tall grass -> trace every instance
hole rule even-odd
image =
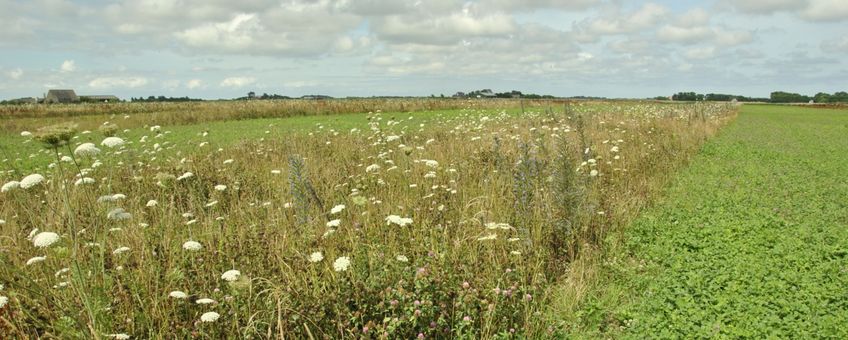
[[[689,108],[635,103],[569,104],[565,113],[555,108],[533,109],[518,117],[499,110],[468,108],[459,115],[445,116],[423,126],[405,124],[402,114],[371,113],[368,126],[344,132],[318,126],[312,133],[291,135],[284,139],[245,141],[237,145],[220,145],[209,135],[204,150],[160,159],[152,141],[103,149],[97,156],[70,156],[79,139],[53,149],[57,159],[43,182],[28,189],[16,188],[0,194],[0,218],[5,220],[0,233],[0,283],[9,302],[0,309],[0,333],[21,337],[89,338],[125,334],[140,338],[487,338],[521,336],[532,338],[553,336],[564,330],[543,316],[554,288],[566,281],[580,250],[599,246],[605,235],[651,197],[658,183],[733,115],[731,106],[705,105],[699,109],[704,119],[689,119]],[[35,229],[61,234],[58,243],[38,249],[29,238]],[[213,322],[202,322],[201,314],[214,311],[221,317]],[[73,185],[78,178],[93,178],[96,183]],[[189,250],[186,241],[200,242],[201,250]],[[114,210],[119,208],[132,215],[117,219]],[[185,292],[186,298],[169,297],[172,291]],[[43,261],[26,265],[35,256],[47,256]],[[197,304],[202,297],[215,300],[208,304]],[[239,270],[238,278],[226,274],[228,270]]]

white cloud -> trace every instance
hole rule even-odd
[[[810,21],[835,21],[848,20],[848,3],[844,0],[812,0],[807,8],[801,13],[801,17]]]
[[[580,10],[588,8],[599,3],[599,0],[484,0],[480,2],[484,6],[490,6],[502,10],[510,11],[513,10],[529,10],[548,9],[571,10]]]
[[[186,88],[191,89],[200,88],[198,87],[202,86],[202,81],[198,79],[191,79],[186,82]]]
[[[212,23],[206,24],[174,34],[180,40],[192,47],[211,48],[216,48],[228,51],[234,51],[243,50],[250,47],[254,42],[253,36],[262,29],[256,14],[247,14],[241,13],[235,15],[231,20],[219,23]]]
[[[96,89],[125,88],[134,88],[141,87],[148,84],[148,79],[143,77],[131,76],[127,77],[121,76],[108,76],[106,77],[99,77],[94,79],[89,82],[89,87]]]
[[[9,78],[13,79],[14,80],[18,80],[23,76],[24,72],[22,69],[18,68],[11,70],[8,73]]]
[[[848,3],[844,0],[770,0],[766,1],[762,0],[722,0],[721,4],[725,6],[734,8],[744,13],[755,14],[771,14],[779,12],[789,12],[796,15],[805,20],[814,22],[827,21],[837,21],[848,20]]]
[[[207,14],[201,16],[203,20],[181,20],[182,24],[164,23],[175,27],[168,32],[159,32],[161,41],[175,41],[182,52],[191,53],[208,53],[285,56],[316,56],[331,52],[340,39],[362,24],[365,18],[344,11],[346,2],[331,0],[306,1],[288,0],[276,5],[263,0],[254,0],[261,3],[254,6],[225,5],[221,3]],[[132,17],[134,13],[122,13],[120,17]],[[243,11],[248,8],[256,11]],[[151,24],[141,23],[147,27]]]
[[[708,24],[710,20],[711,15],[705,10],[701,8],[694,8],[687,11],[678,17],[675,21],[675,26],[682,27],[687,27],[702,26]]]
[[[219,85],[222,87],[230,87],[237,88],[246,86],[255,83],[256,79],[253,77],[230,77],[223,80]]]
[[[841,39],[825,40],[821,42],[820,46],[823,51],[830,52],[839,52],[848,53],[848,36],[843,36]]]
[[[636,10],[628,13],[622,13],[620,7],[615,7],[609,12],[599,17],[593,18],[588,18],[574,25],[574,29],[577,33],[580,40],[587,42],[596,41],[600,36],[607,35],[630,34],[645,30],[654,27],[661,22],[668,15],[669,11],[665,6],[652,3],[646,3]]]
[[[514,32],[517,26],[514,20],[511,16],[499,13],[491,14],[475,14],[472,8],[466,8],[462,11],[453,13],[445,16],[425,17],[416,15],[404,16],[388,16],[374,21],[374,31],[380,39],[395,43],[406,43],[444,45],[457,43],[464,39],[476,37],[487,37],[504,36]]]
[[[732,7],[744,13],[761,14],[770,14],[781,11],[792,10],[798,10],[802,9],[808,5],[808,0],[722,0],[721,2],[723,5]]]
[[[67,73],[74,72],[76,69],[75,61],[73,60],[64,60],[60,67],[60,71],[63,73]]]
[[[178,88],[180,85],[180,80],[176,79],[168,79],[170,80],[165,80],[161,82],[162,88],[165,89],[172,90]]]
[[[701,42],[711,38],[715,35],[714,31],[708,27],[703,26],[689,27],[679,27],[671,25],[666,25],[658,30],[657,35],[662,41],[689,44]]]
[[[692,48],[685,52],[685,56],[689,59],[698,59],[700,60],[713,58],[716,54],[716,48],[711,46],[706,47]]]
[[[749,43],[753,41],[753,34],[748,31],[736,31],[718,30],[715,34],[715,40],[717,44],[725,46],[734,46],[741,45]]]

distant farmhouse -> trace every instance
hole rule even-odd
[[[80,102],[80,98],[76,94],[74,90],[70,89],[50,89],[43,99],[43,103],[47,104],[60,103],[76,103]]]
[[[106,103],[113,102],[117,102],[121,100],[117,97],[113,95],[82,95],[84,96],[80,96],[81,101],[90,102],[102,102]]]
[[[3,102],[10,104],[34,104],[38,103],[38,99],[33,97],[22,97],[24,98],[11,99]]]
[[[113,95],[86,95],[78,96],[73,89],[50,89],[41,101],[46,104],[61,103],[97,102],[103,102],[107,103],[120,101],[120,99]]]

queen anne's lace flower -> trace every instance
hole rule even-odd
[[[394,224],[395,224],[402,227],[413,223],[413,222],[412,218],[404,218],[397,215],[389,215],[385,220],[387,221],[387,225]]]
[[[191,251],[198,251],[202,249],[202,245],[198,242],[196,241],[191,240],[187,241],[182,245],[183,249]]]
[[[42,248],[46,248],[59,241],[60,237],[59,235],[53,232],[42,232],[35,235],[32,240],[35,247]]]
[[[0,188],[0,192],[4,193],[20,187],[20,182],[16,181],[11,181],[6,183],[1,187]]]
[[[44,181],[45,179],[42,175],[38,174],[32,174],[25,177],[21,180],[19,184],[21,188],[26,189],[28,189],[37,185]]]
[[[203,314],[202,314],[200,318],[201,322],[214,322],[218,320],[220,316],[219,313],[213,312],[207,312]]]
[[[28,260],[27,259],[26,265],[28,266],[46,260],[47,257],[45,256],[35,256],[37,257],[33,257]]]
[[[339,272],[348,270],[348,269],[351,264],[350,258],[346,256],[344,256],[336,259],[333,264],[333,267],[335,271]]]
[[[92,156],[98,154],[101,150],[98,148],[92,143],[84,143],[80,145],[74,150],[74,154],[78,156]]]
[[[236,270],[232,269],[234,270],[229,270],[225,272],[221,275],[221,278],[226,281],[231,282],[238,280],[241,275],[240,271]]]
[[[316,263],[322,261],[324,258],[323,254],[319,251],[311,253],[308,259],[310,263]]]
[[[118,147],[124,145],[125,141],[122,139],[118,137],[106,137],[101,143],[101,145],[109,147],[109,148],[113,148]]]

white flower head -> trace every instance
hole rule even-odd
[[[119,340],[125,340],[130,339],[130,336],[124,333],[117,333],[113,334],[107,334],[104,336]]]
[[[125,246],[123,246],[116,249],[112,252],[115,255],[119,255],[126,252],[130,251],[130,248]]]
[[[195,301],[196,304],[212,304],[216,302],[216,301],[210,298],[200,298]]]
[[[336,214],[342,211],[346,208],[346,206],[342,204],[341,204],[333,207],[330,212],[332,214]]]
[[[402,262],[408,262],[409,260],[407,256],[403,255],[397,255],[396,258],[397,261]]]
[[[184,292],[180,291],[173,291],[169,293],[169,297],[177,299],[183,299],[187,298],[188,295]]]
[[[20,182],[16,181],[11,181],[6,183],[1,187],[0,188],[0,192],[4,193],[20,187]]]
[[[118,207],[111,210],[107,213],[107,218],[111,220],[121,221],[131,219],[132,217],[132,213],[131,215],[128,211],[127,213],[123,208]]]
[[[85,178],[81,178],[75,181],[74,185],[77,186],[96,183],[95,182],[97,181],[93,178],[89,177],[83,177]]]
[[[225,191],[227,188],[227,186],[222,184],[219,184],[214,187],[215,190],[220,191]]]
[[[488,235],[480,237],[476,240],[480,241],[486,241],[493,240],[497,239],[497,234],[496,234],[493,233]]]
[[[101,150],[94,145],[96,144],[90,143],[84,143],[80,145],[74,150],[74,154],[78,156],[93,156],[99,153],[100,153]]]
[[[201,322],[214,322],[218,320],[220,316],[220,314],[216,312],[207,312],[203,314],[202,314],[200,318]]]
[[[8,305],[9,298],[5,296],[0,296],[0,309],[2,309],[7,303]]]
[[[194,177],[194,174],[191,172],[185,172],[185,173],[178,177],[175,179],[179,181],[187,179]]]
[[[385,220],[387,221],[387,225],[394,224],[395,224],[402,227],[413,223],[413,219],[408,217],[404,218],[397,215],[389,215]]]
[[[60,240],[60,236],[53,232],[42,232],[35,235],[32,240],[35,247],[40,248],[45,248],[50,246]]]
[[[185,242],[182,246],[183,249],[190,251],[198,251],[202,249],[202,245],[198,242],[196,241],[190,240]]]
[[[348,269],[351,264],[350,258],[346,256],[344,256],[336,259],[333,264],[333,267],[335,271],[339,272],[348,270]]]
[[[331,228],[335,228],[340,226],[341,219],[335,219],[326,223],[326,226]]]
[[[155,207],[158,203],[158,201],[154,200],[150,200],[146,203],[146,207]]]
[[[312,263],[316,263],[321,261],[325,258],[324,257],[322,253],[323,252],[318,251],[314,252],[308,257],[308,261]]]
[[[229,282],[233,282],[238,280],[241,275],[240,271],[236,270],[232,269],[234,270],[229,270],[225,272],[221,275],[221,279],[222,279]]]
[[[124,140],[118,137],[106,137],[101,143],[101,145],[111,148],[119,147],[125,144]]]
[[[507,223],[501,223],[489,222],[491,223],[486,223],[485,226],[486,228],[491,230],[498,229],[509,230],[513,228]]]
[[[45,179],[42,175],[38,174],[32,174],[25,177],[19,182],[20,188],[27,189],[28,189],[37,185],[44,181]]]
[[[35,256],[26,261],[26,265],[29,266],[36,263],[41,262],[47,259],[47,257],[45,256]]]

